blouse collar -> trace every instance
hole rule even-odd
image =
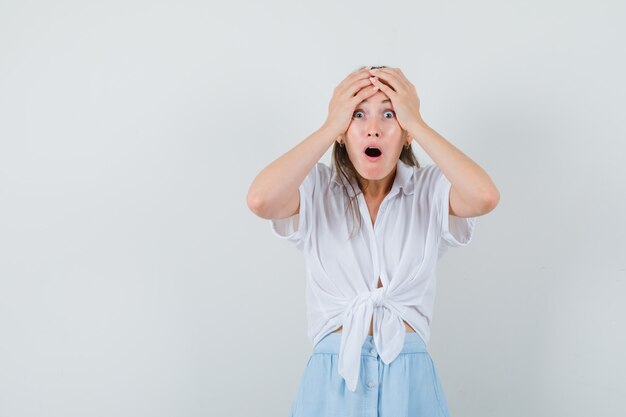
[[[392,187],[388,195],[392,196],[399,192],[400,188],[406,195],[410,195],[414,193],[414,183],[412,179],[415,167],[407,164],[398,158],[396,169],[396,173]],[[354,196],[356,190],[359,190],[359,186],[354,178],[351,182],[355,191],[347,184],[347,180],[342,175],[338,175],[333,165],[331,177],[331,184],[339,187],[346,186],[346,189],[350,197]]]

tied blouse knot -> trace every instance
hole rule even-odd
[[[343,325],[338,368],[348,387],[351,391],[355,391],[360,369],[360,359],[361,348],[366,337],[373,317],[373,342],[382,360],[387,364],[391,363],[397,356],[403,348],[406,331],[402,318],[402,310],[388,293],[387,287],[380,287],[370,291],[360,294],[353,299],[346,309],[342,321]],[[387,323],[382,319],[387,318]]]

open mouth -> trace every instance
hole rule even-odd
[[[378,148],[374,147],[368,147],[367,149],[366,147],[365,153],[367,156],[374,157],[378,157],[382,155],[382,151]]]
[[[381,157],[382,153],[381,149],[377,147],[372,145],[373,146],[367,146],[364,151],[365,155],[368,160],[373,161],[377,160]]]

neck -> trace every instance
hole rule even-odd
[[[391,190],[395,178],[396,172],[395,168],[388,176],[382,179],[378,180],[367,180],[359,177],[359,184],[365,198],[371,200],[382,200]],[[367,188],[364,188],[366,183]]]

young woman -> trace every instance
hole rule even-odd
[[[398,68],[364,67],[347,76],[334,90],[325,123],[315,132],[263,169],[250,185],[247,205],[258,216],[269,220],[274,234],[293,243],[305,256],[307,271],[306,293],[308,332],[313,348],[291,408],[291,417],[352,417],[449,416],[447,401],[427,346],[436,290],[436,263],[448,247],[467,245],[471,240],[477,217],[492,211],[499,201],[499,191],[483,169],[427,125],[420,115],[420,103],[415,88]],[[414,139],[432,159],[435,165],[420,166],[410,146]],[[318,161],[332,144],[332,168]]]

